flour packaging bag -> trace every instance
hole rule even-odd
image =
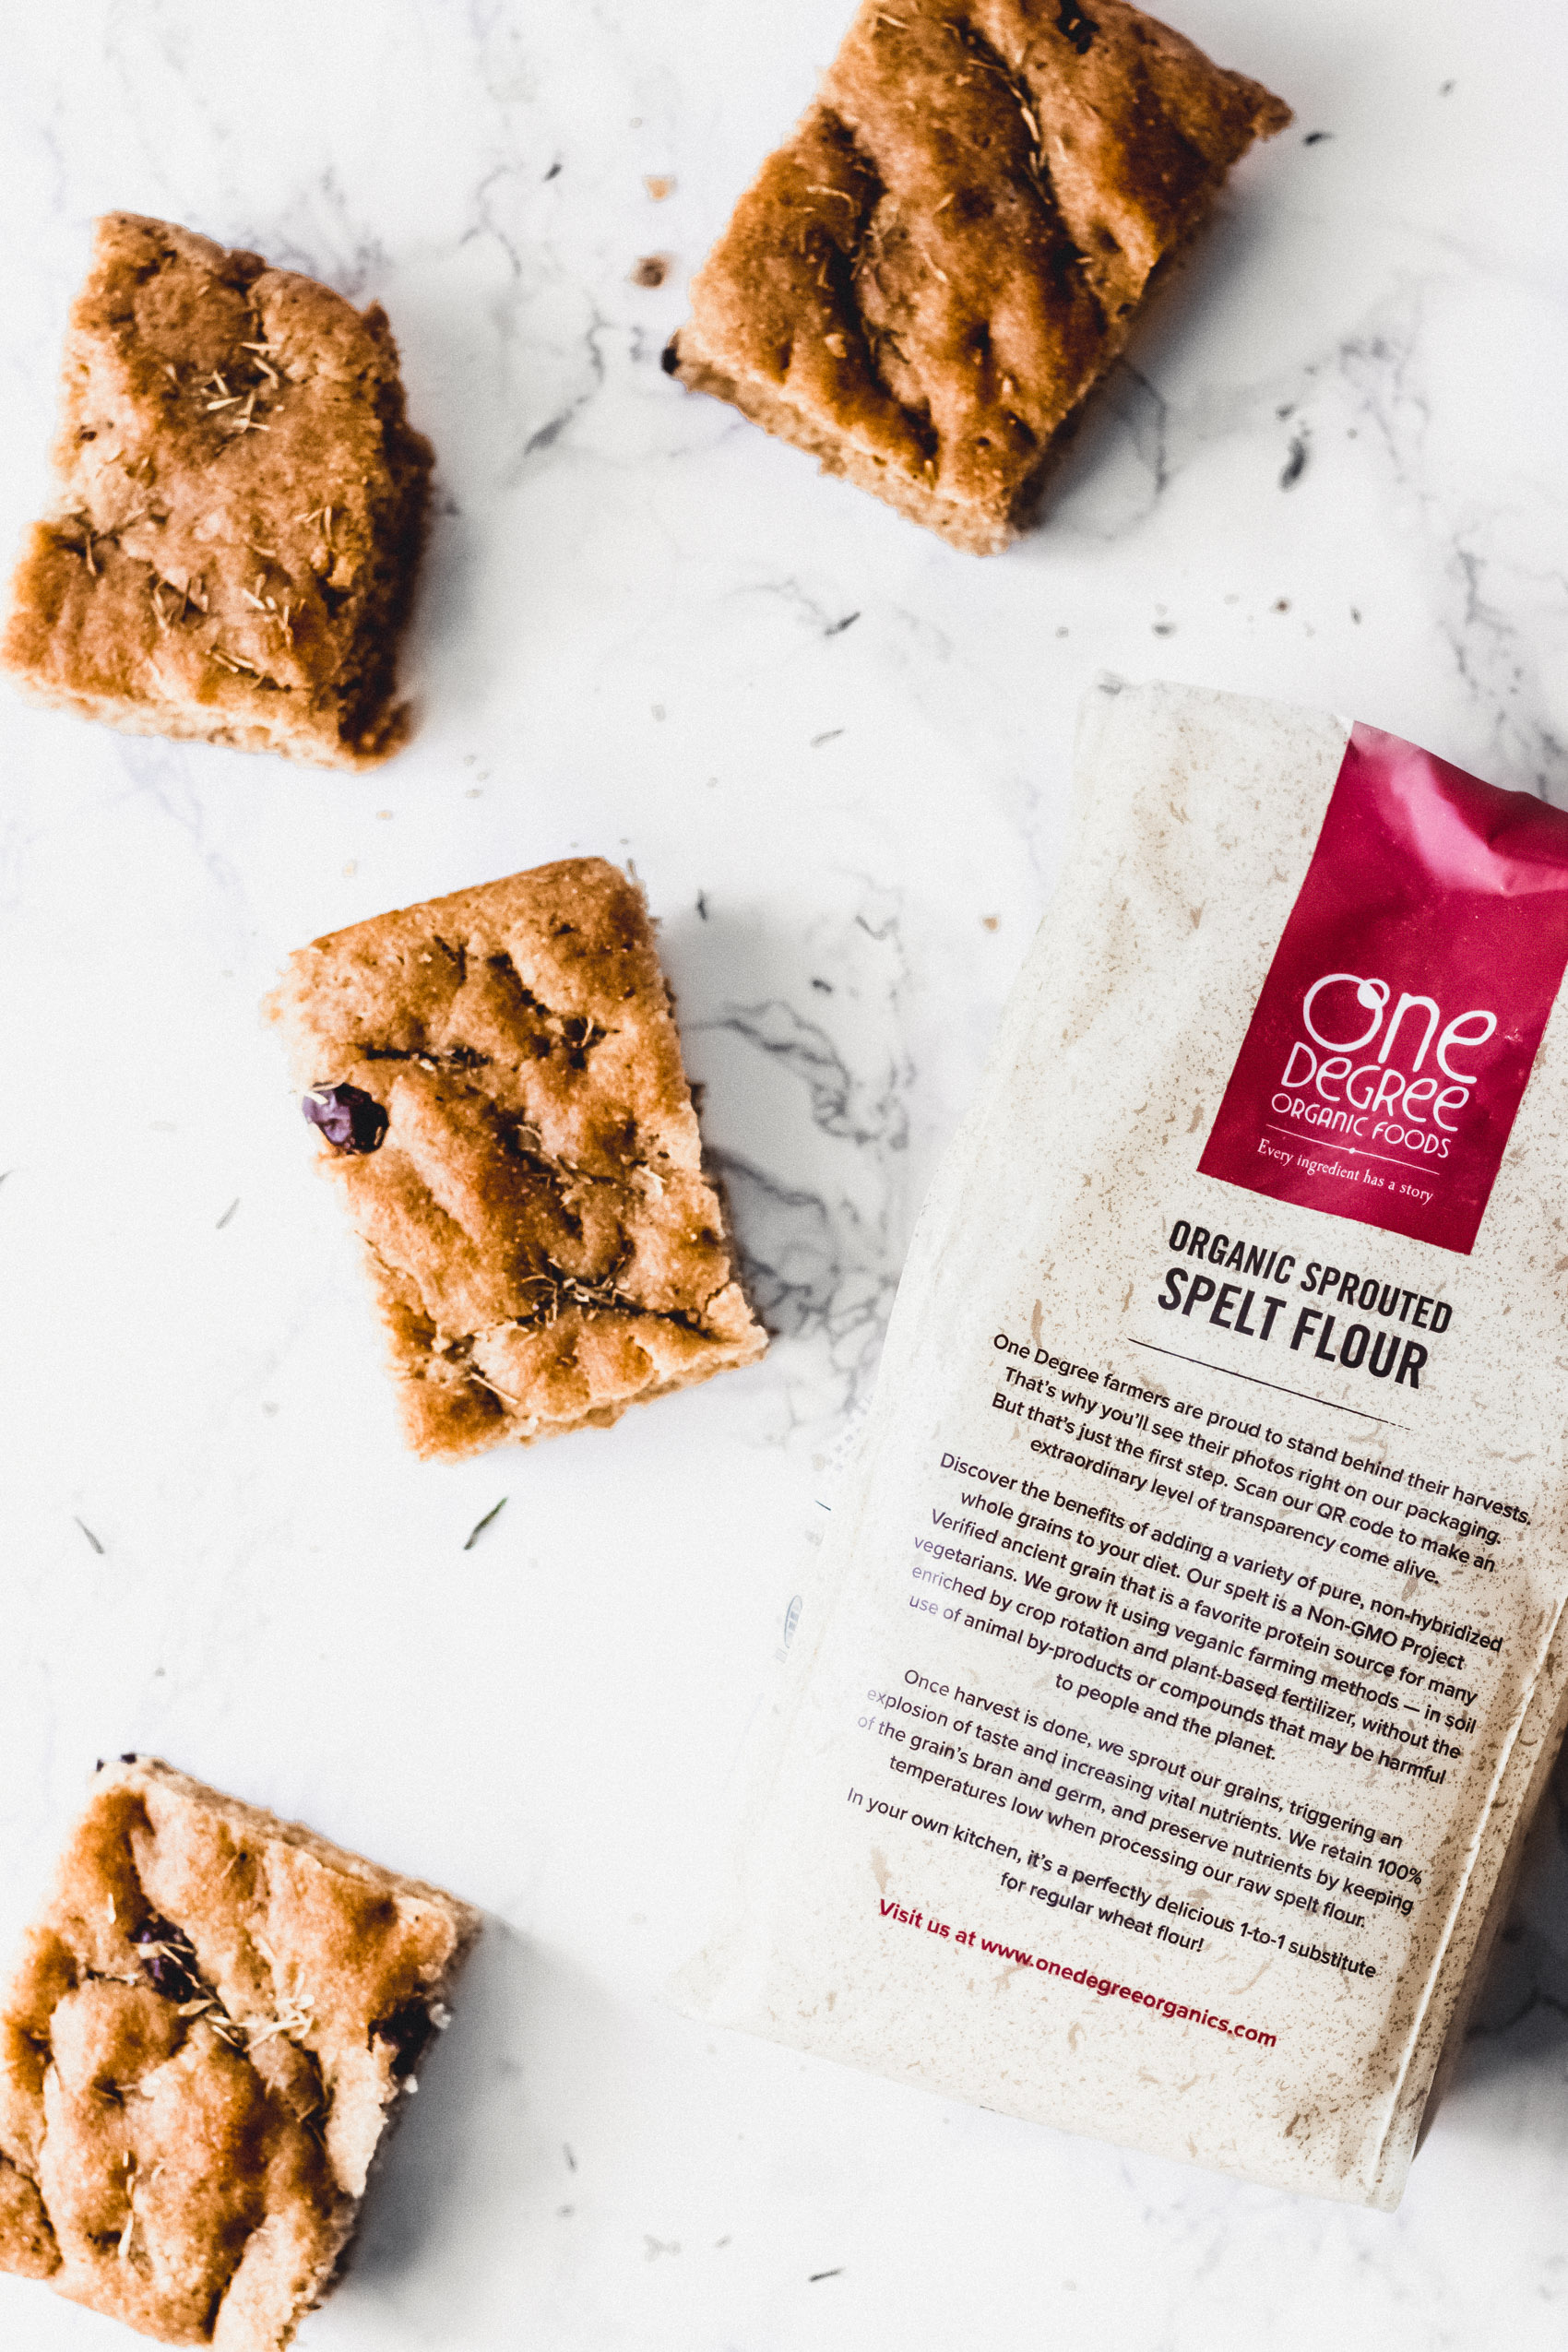
[[[700,2014],[1004,2110],[1296,2190],[1391,2207],[1501,1907],[1521,1834],[1562,1731],[1568,1555],[1562,1400],[1568,1356],[1568,1036],[1559,993],[1568,953],[1568,818],[1361,725],[1206,691],[1104,683],[1082,718],[1076,836],[972,1108],[921,1217],[862,1445],[833,1513],[821,1600],[806,1610],[743,1845],[735,1915],[685,1975],[682,1999]]]

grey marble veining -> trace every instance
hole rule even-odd
[[[482,1902],[493,1918],[462,2008],[393,2154],[351,2280],[300,2341],[338,2352],[1238,2352],[1557,2350],[1568,2288],[1568,1792],[1543,1810],[1459,2080],[1392,2218],[1309,2205],[1020,2125],[686,2025],[658,1996],[708,1923],[743,1737],[777,1675],[791,1599],[809,1586],[825,1461],[869,1384],[911,1223],[1058,866],[1075,707],[1098,671],[1166,674],[1344,709],[1568,807],[1568,494],[1559,389],[1568,375],[1567,19],[1543,0],[1481,13],[1455,0],[1170,0],[1180,26],[1292,101],[1297,126],[1253,159],[1075,438],[1040,531],[994,562],[959,557],[660,373],[690,273],[837,42],[844,0],[778,9],[596,0],[290,0],[246,16],[183,0],[70,0],[9,16],[0,90],[0,542],[43,505],[61,322],[99,209],[160,212],[387,305],[416,419],[438,447],[435,522],[410,656],[422,723],[396,763],[354,779],[96,731],[0,697],[0,1283],[3,1289],[0,1946],[14,1939],[95,1754],[144,1747]],[[432,1470],[399,1452],[358,1272],[255,1006],[286,950],[326,928],[576,849],[634,861],[656,909],[709,1140],[777,1344],[764,1365],[553,1447]],[[25,2284],[0,2279],[0,2342],[46,2352],[113,2344],[113,2331]]]

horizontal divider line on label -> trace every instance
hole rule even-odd
[[[1148,1343],[1133,1339],[1132,1345],[1206,1369],[1210,1369],[1253,1384],[1264,1386],[1277,1393],[1283,1393],[1360,1418],[1369,1420],[1378,1425],[1408,1430],[1408,1425],[1399,1424],[1315,1396],[1238,1372],[1229,1367],[1220,1366]]]

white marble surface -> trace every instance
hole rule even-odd
[[[1170,0],[1182,28],[1295,102],[1298,127],[1242,169],[1213,233],[1081,439],[1048,527],[1001,560],[959,557],[659,372],[689,273],[836,42],[846,2],[290,0],[245,14],[189,0],[62,0],[6,10],[0,99],[0,540],[42,508],[59,331],[94,212],[118,205],[172,217],[387,303],[417,420],[439,449],[439,515],[411,652],[423,718],[410,750],[365,781],[103,733],[0,697],[0,1294],[3,1298],[0,1944],[15,1937],[96,1753],[143,1747],[470,1895],[493,1916],[462,2011],[393,2156],[354,2277],[301,2336],[311,2352],[1225,2352],[1561,2346],[1568,2300],[1568,1813],[1544,1823],[1466,2070],[1394,2218],[1306,2204],[999,2119],[683,2023],[659,1999],[713,1900],[737,1743],[771,1680],[815,1532],[814,1465],[868,1379],[909,1223],[1053,876],[1076,698],[1102,666],[1325,702],[1568,804],[1568,486],[1561,410],[1568,366],[1568,16],[1551,0]],[[578,848],[634,858],[660,915],[691,1056],[778,1344],[764,1366],[551,1448],[433,1469],[398,1450],[358,1274],[255,1005],[285,950],[326,928]],[[0,2343],[108,2352],[113,2331],[27,2284],[0,2279]],[[648,253],[672,259],[661,291],[629,282]]]

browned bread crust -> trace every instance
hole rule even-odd
[[[479,1913],[439,1890],[377,1867],[148,1759],[127,1759],[101,1771],[0,2009],[0,2267],[47,2280],[61,2293],[169,2345],[215,2345],[222,2352],[279,2352],[332,2280],[357,2219],[368,2172],[423,2045],[446,2018],[445,1999],[481,1927]]]
[[[395,341],[379,305],[361,315],[329,288],[165,222],[116,213],[98,222],[92,267],[73,309],[65,344],[56,517],[31,528],[15,579],[0,659],[37,698],[131,731],[208,740],[336,766],[359,766],[395,749],[407,722],[395,696],[395,657],[420,552],[433,452],[407,423]]]
[[[1229,168],[1253,142],[1288,124],[1290,111],[1258,84],[1216,66],[1185,39],[1120,0],[866,0],[793,138],[767,160],[692,286],[692,315],[666,353],[666,366],[692,387],[710,391],[968,552],[995,552],[1028,517],[1056,435],[1122,346],[1155,272],[1202,220]]]
[[[300,1087],[352,1086],[383,1108],[386,1137],[364,1153],[323,1146],[324,1167],[341,1184],[379,1293],[408,1437],[421,1454],[452,1455],[615,1420],[625,1408],[760,1356],[766,1340],[744,1299],[719,1196],[703,1168],[701,1137],[642,892],[605,861],[564,861],[362,923],[295,953],[267,1010],[286,1023]]]

